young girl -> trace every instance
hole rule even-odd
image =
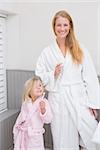
[[[100,144],[100,121],[99,123],[93,137],[92,141],[95,143]]]
[[[25,84],[25,88],[24,92],[23,99],[24,100],[22,104],[21,111],[17,119],[13,129],[14,139],[14,150],[44,150],[43,135],[43,134],[45,131],[43,127],[44,123],[50,123],[52,119],[52,114],[49,105],[48,101],[44,98],[44,88],[41,80],[38,76],[34,76],[33,78],[28,80]]]

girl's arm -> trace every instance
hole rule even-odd
[[[48,59],[50,59],[46,57],[51,57],[49,55],[48,53],[48,56],[45,54],[45,48],[44,50],[39,57],[37,61],[35,70],[35,74],[41,77],[42,80],[44,85],[45,85],[46,90],[51,91],[53,91],[55,86],[55,80],[56,82],[54,74],[55,70],[55,68],[53,69],[51,69],[50,65],[47,60]],[[48,69],[47,67],[48,65]]]
[[[16,136],[18,133],[18,127],[25,121],[27,113],[26,110],[25,102],[24,101],[21,107],[21,110],[17,118],[13,128],[14,140],[15,142]]]
[[[40,116],[44,123],[50,123],[52,120],[52,114],[50,106],[48,100],[44,99],[46,100],[44,100],[39,103],[40,115]]]

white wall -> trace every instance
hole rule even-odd
[[[8,24],[7,28],[8,36],[7,57],[7,68],[10,69],[21,69],[34,70],[35,64],[38,57],[43,48],[52,42],[54,35],[52,31],[52,26],[51,24],[52,18],[56,11],[63,9],[67,10],[69,12],[73,19],[75,27],[76,34],[79,40],[80,41],[88,48],[91,54],[94,61],[97,72],[99,72],[100,68],[99,64],[98,59],[96,59],[99,55],[99,50],[100,46],[97,45],[99,45],[98,38],[100,39],[100,31],[98,36],[98,7],[99,7],[97,2],[83,2],[79,1],[81,2],[51,2],[53,3],[48,2],[42,3],[44,2],[38,3],[24,3],[26,2],[21,3],[9,3],[9,5],[11,4],[11,10],[8,10],[8,12],[13,12],[9,14],[8,20]],[[8,4],[6,2],[7,7],[2,9],[7,9]]]
[[[97,54],[97,58],[96,56],[97,60],[97,71],[100,76],[100,3],[99,1],[98,8],[98,41],[97,39],[98,43],[97,51],[98,49]]]

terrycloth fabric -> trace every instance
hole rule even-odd
[[[53,137],[54,150],[79,150],[80,138],[78,137],[82,137],[81,138],[84,143],[86,149],[89,150],[97,150],[97,146],[91,140],[94,132],[97,126],[97,121],[96,121],[94,116],[90,114],[89,107],[95,109],[100,109],[100,88],[98,80],[95,69],[93,65],[92,61],[87,49],[82,46],[81,47],[83,51],[83,55],[84,55],[82,63],[78,65],[73,63],[72,57],[68,50],[65,57],[64,57],[59,47],[58,46],[56,40],[54,43],[44,49],[41,53],[38,59],[36,66],[36,75],[40,76],[42,79],[46,87],[49,92],[48,97],[53,113],[53,120],[51,124],[51,128]],[[63,68],[58,78],[54,78],[54,73],[56,65],[62,63]]]
[[[99,123],[93,136],[92,142],[93,141],[95,143],[96,143],[100,144],[100,121]]]
[[[43,135],[43,134],[45,131],[43,127],[44,123],[50,123],[52,119],[52,114],[47,100],[40,97],[33,103],[30,99],[29,101],[25,101],[22,105],[21,111],[17,119],[13,129],[14,139],[14,150],[44,150]],[[46,110],[45,114],[42,115],[40,112],[39,107],[39,103],[42,99],[45,103],[46,105]]]

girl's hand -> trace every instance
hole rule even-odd
[[[45,104],[45,103],[46,102],[42,101],[39,103],[40,111],[43,115],[46,111]]]
[[[55,78],[57,78],[61,72],[62,70],[62,66],[63,68],[62,63],[56,65],[54,74]]]
[[[96,120],[98,116],[96,109],[89,108],[89,110],[92,116],[93,115],[95,118]]]

